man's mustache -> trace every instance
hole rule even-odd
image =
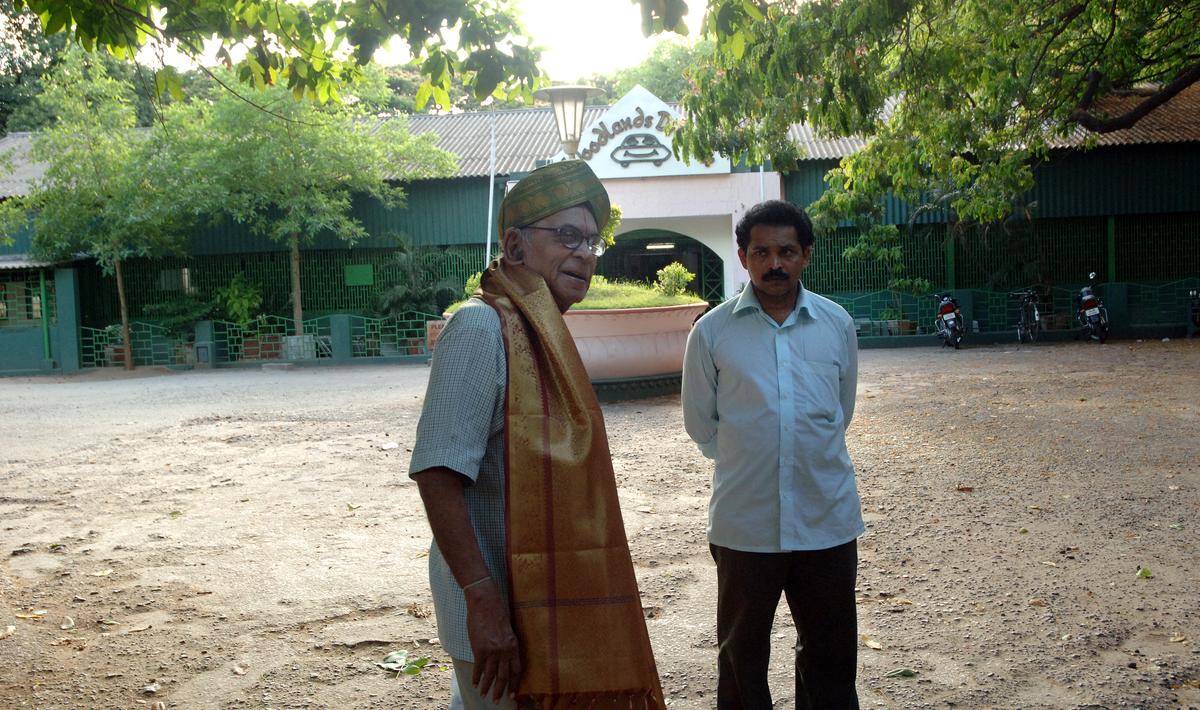
[[[787,274],[784,270],[776,268],[768,271],[763,275],[763,280],[767,281],[776,280],[780,280],[785,281],[789,278]]]

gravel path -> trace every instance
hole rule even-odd
[[[0,708],[427,708],[445,705],[448,676],[436,637],[426,576],[428,530],[415,488],[405,475],[428,369],[422,365],[261,371],[98,373],[64,379],[0,379]],[[849,433],[868,528],[859,545],[860,696],[866,708],[1200,708],[1200,341],[1159,342],[863,351],[857,415]],[[677,397],[604,405],[625,518],[664,687],[673,708],[711,708],[715,685],[715,575],[703,533],[711,469],[683,434]],[[779,707],[792,707],[789,620],[781,603],[773,643],[772,684]],[[433,661],[419,676],[392,678],[374,664],[397,648]]]

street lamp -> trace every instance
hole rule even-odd
[[[603,93],[600,89],[582,85],[565,85],[542,89],[534,93],[535,98],[549,101],[553,109],[560,142],[564,152],[568,158],[575,158],[583,128],[584,108],[587,97]]]

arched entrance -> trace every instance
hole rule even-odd
[[[615,244],[600,257],[596,271],[607,279],[654,283],[658,270],[673,262],[678,262],[697,276],[687,289],[714,305],[724,301],[724,277],[722,260],[714,251],[695,239],[679,233],[661,229],[641,229],[617,235]]]

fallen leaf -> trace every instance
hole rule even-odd
[[[147,624],[129,629],[127,633],[136,633],[146,631],[153,627],[149,624]]]
[[[119,623],[115,621],[110,619],[102,619],[97,622],[101,625],[108,626],[113,626]]]
[[[1030,606],[1043,607],[1048,607],[1048,603],[1044,599],[1036,598],[1031,598],[1028,603]]]
[[[882,650],[883,648],[882,644],[872,639],[866,634],[861,634],[861,639],[866,647],[877,650]]]
[[[1170,636],[1170,642],[1179,643],[1187,643],[1187,637],[1180,633]]]
[[[241,666],[236,663],[231,669],[234,674],[241,676],[245,675],[248,671]]]
[[[1154,577],[1154,575],[1150,569],[1143,567],[1139,567],[1137,574],[1138,578],[1146,579],[1150,579]]]
[[[362,506],[360,505],[355,505],[348,503],[346,505],[348,511],[353,511],[358,509]]]
[[[113,571],[112,569],[106,569],[90,573],[89,572],[89,576],[98,577],[106,577],[111,575]]]
[[[388,653],[381,662],[375,664],[386,671],[395,672],[397,677],[402,674],[407,675],[418,675],[432,659],[428,657],[419,657],[411,660],[407,650],[399,650]]]
[[[968,493],[974,491],[974,487],[968,485],[960,484],[955,487],[958,492],[963,492]]]
[[[72,617],[67,616],[64,621],[60,626],[60,630],[67,630],[71,629],[75,627],[75,623]]]
[[[888,678],[895,677],[902,677],[909,678],[914,677],[918,674],[917,671],[907,668],[897,668],[884,674],[884,677]]]
[[[1027,507],[1029,508],[1028,509],[1035,511],[1040,511],[1041,507],[1037,505],[1031,505]]]
[[[1056,563],[1052,561],[1040,561],[1040,564],[1047,566],[1053,567],[1057,567]]]
[[[47,610],[42,609],[38,610],[34,610],[26,613],[19,613],[15,614],[16,618],[31,620],[41,620],[48,612]]]
[[[906,598],[898,598],[894,600],[894,604],[901,605],[913,605],[912,601]]]

